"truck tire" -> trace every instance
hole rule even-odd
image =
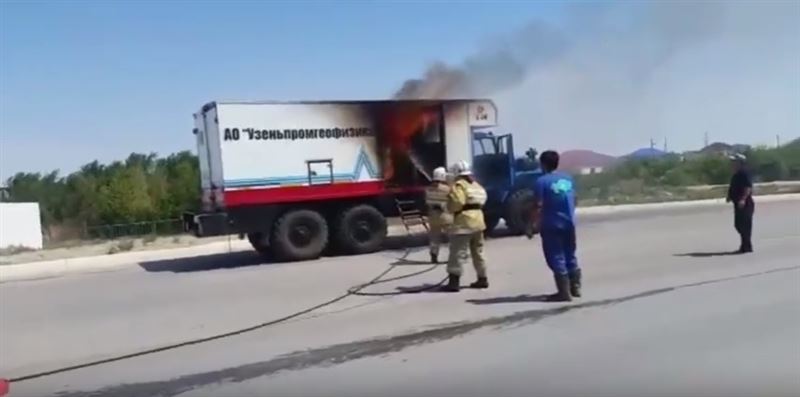
[[[357,205],[347,209],[340,214],[336,222],[336,232],[333,237],[336,246],[339,251],[346,254],[363,254],[377,251],[382,247],[387,235],[387,222],[383,214],[374,207],[370,205]]]
[[[257,232],[255,233],[248,233],[247,236],[248,240],[253,248],[260,254],[266,257],[270,256],[269,241],[263,232]]]
[[[270,242],[271,251],[275,258],[282,261],[295,261],[315,259],[319,257],[327,245],[329,234],[327,222],[321,214],[312,210],[291,210],[278,218],[273,229]]]
[[[506,202],[506,213],[504,218],[509,231],[512,235],[521,235],[525,233],[529,223],[534,204],[534,194],[532,190],[528,189],[522,189],[513,193]]]
[[[492,214],[484,213],[484,217],[486,228],[483,235],[487,236],[490,235],[497,227],[501,218],[498,214],[494,213]]]

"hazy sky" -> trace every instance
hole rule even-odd
[[[526,143],[537,147],[588,148],[612,154],[630,152],[632,145],[645,146],[652,137],[660,149],[666,137],[669,150],[695,149],[703,145],[705,131],[711,141],[774,145],[778,134],[785,140],[800,137],[800,0],[776,2],[722,2],[702,1],[621,2],[612,7],[598,7],[589,13],[585,7],[570,11],[558,27],[552,27],[544,21],[535,22],[507,36],[512,41],[530,43],[545,30],[550,40],[562,43],[560,47],[537,50],[544,45],[509,44],[510,49],[522,53],[515,58],[524,62],[526,52],[540,55],[528,62],[525,74],[519,82],[493,95],[502,111],[504,123]]]
[[[795,138],[800,132],[800,3],[793,1],[766,3],[738,1],[708,14],[667,9],[654,13],[640,3],[624,1],[625,7],[583,2],[575,10],[561,2],[368,2],[235,2],[98,1],[0,2],[0,179],[19,171],[73,170],[91,160],[109,161],[122,158],[132,151],[165,153],[193,148],[191,113],[210,100],[389,98],[406,79],[419,76],[436,60],[457,66],[470,57],[492,57],[495,45],[537,52],[530,27],[544,25],[566,39],[559,54],[531,64],[521,80],[492,94],[500,106],[500,117],[524,145],[555,149],[586,148],[621,155],[668,135],[672,149],[690,149],[702,144],[703,131],[708,130],[712,139],[752,143],[774,143],[776,133]]]

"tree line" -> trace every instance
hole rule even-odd
[[[163,157],[151,154],[132,153],[126,160],[104,164],[94,161],[83,166],[76,172],[61,177],[57,171],[49,173],[19,173],[6,180],[8,201],[21,202],[36,202],[40,203],[42,222],[46,230],[55,225],[96,225],[121,224],[178,218],[183,211],[198,210],[200,194],[200,177],[197,157],[188,150]],[[669,154],[658,158],[625,160],[602,174],[579,176],[578,181],[581,197],[595,197],[602,199],[621,194],[643,194],[666,191],[673,187],[728,183],[731,174],[729,160],[721,154]],[[800,138],[778,148],[752,148],[745,152],[749,160],[749,166],[756,181],[800,180]]]
[[[42,222],[45,229],[57,225],[71,225],[76,226],[131,223],[179,217],[184,210],[195,210],[199,206],[200,186],[198,158],[188,150],[163,157],[159,157],[155,154],[130,154],[126,160],[104,164],[94,161],[83,166],[77,171],[66,176],[60,176],[58,171],[47,173],[17,173],[6,181],[8,201],[17,202],[36,202],[40,204]]]
[[[732,172],[730,161],[723,153],[671,153],[659,157],[640,159],[632,158],[624,159],[603,173],[577,176],[580,197],[604,201],[622,196],[654,196],[670,195],[684,187],[702,185],[723,185],[729,183]],[[760,147],[748,148],[742,152],[748,157],[747,166],[755,182],[766,182],[786,180],[800,180],[800,138],[780,147]]]

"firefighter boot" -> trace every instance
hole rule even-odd
[[[477,289],[485,289],[489,287],[488,278],[486,277],[478,277],[477,281],[470,284],[470,288]]]
[[[567,302],[572,300],[570,293],[570,278],[566,275],[560,275],[556,274],[558,275],[554,275],[554,279],[557,289],[557,294],[549,295],[546,299],[547,302]]]
[[[580,268],[569,274],[570,288],[570,292],[573,297],[581,297],[582,276]]]
[[[459,292],[460,290],[460,277],[455,275],[449,275],[448,281],[447,285],[443,286],[442,290],[446,292]]]

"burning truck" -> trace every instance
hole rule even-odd
[[[415,200],[422,206],[423,194],[434,168],[463,160],[471,161],[476,178],[486,187],[490,197],[485,209],[488,227],[494,228],[502,217],[514,234],[524,233],[526,212],[531,200],[533,183],[540,173],[534,159],[513,157],[512,135],[495,136],[490,130],[497,126],[497,109],[490,100],[398,100],[384,101],[280,102],[211,102],[194,115],[202,191],[202,212],[184,214],[184,228],[199,237],[235,234],[245,235],[257,252],[287,261],[312,259],[329,250],[351,255],[379,251],[387,235],[387,217],[398,216],[395,200]]]

